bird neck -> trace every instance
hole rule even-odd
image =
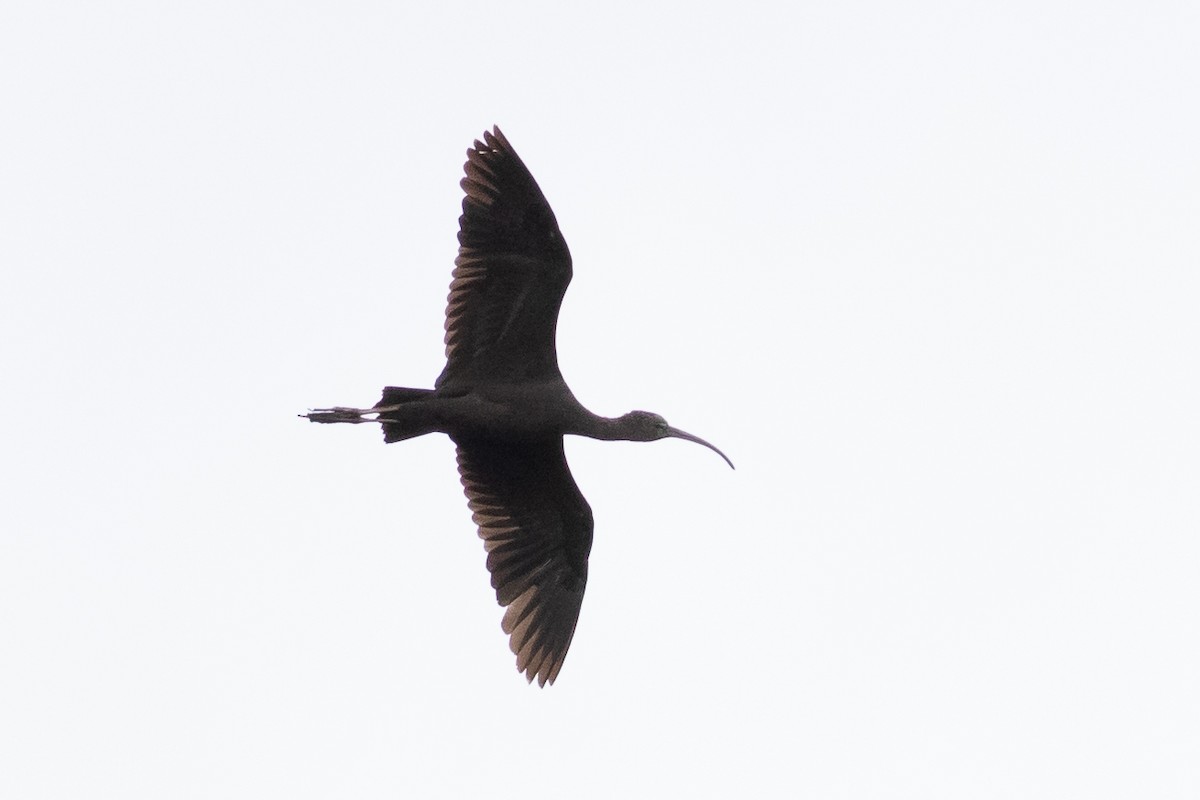
[[[633,432],[629,423],[628,415],[614,418],[604,417],[589,413],[586,430],[582,431],[583,435],[599,440],[612,441],[624,440],[629,441],[639,439]]]

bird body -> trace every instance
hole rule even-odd
[[[386,427],[393,419],[398,424],[408,418],[433,421],[436,431],[451,434],[519,439],[544,435],[584,434],[596,417],[586,410],[575,398],[561,378],[525,383],[490,383],[454,390],[436,389],[424,399],[389,406],[387,389],[376,410]]]
[[[656,414],[637,410],[616,418],[601,417],[587,410],[574,396],[559,372],[555,342],[558,311],[572,274],[571,256],[551,210],[535,180],[497,127],[468,150],[459,243],[446,314],[446,366],[432,389],[386,387],[379,402],[369,409],[342,407],[314,410],[303,416],[320,423],[380,423],[387,443],[435,432],[445,433],[456,443],[460,477],[487,553],[487,564],[499,603],[507,608],[502,621],[520,670],[543,685],[556,679],[573,636],[582,602],[593,530],[592,512],[568,469],[562,441],[567,434],[606,440],[648,441],[676,437],[702,444],[730,460],[709,442],[672,427]]]

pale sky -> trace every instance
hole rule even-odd
[[[1200,8],[1194,3],[454,3],[6,3],[0,18],[0,334],[4,444],[0,451],[0,797],[9,798],[793,798],[1194,798],[1200,795],[1200,140]],[[567,441],[568,460],[597,520],[589,584],[575,641],[556,685],[539,691],[516,672],[446,437],[389,445],[369,426],[316,427],[294,416],[312,406],[373,404],[383,384],[429,387],[442,366],[442,315],[454,255],[464,150],[490,125],[500,124],[552,203],[576,264],[559,327],[560,366],[578,398],[599,414],[647,408],[724,449],[738,470],[694,444]]]

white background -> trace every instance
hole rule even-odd
[[[0,13],[0,470],[0,796],[8,798],[524,798],[537,797],[1090,798],[1200,796],[1200,380],[1200,15],[1194,2],[585,4],[535,3],[6,3]],[[446,438],[437,435],[385,448],[375,429],[313,426],[294,416],[311,406],[373,404],[382,385],[430,386],[442,363],[442,311],[455,247],[463,151],[490,124],[500,123],[550,198],[576,260],[559,330],[560,363],[578,398],[602,415],[647,408],[723,447],[739,468],[692,444],[568,441],[568,458],[597,518],[590,584],[575,642],[556,686],[538,691],[515,672]]]

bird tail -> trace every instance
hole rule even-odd
[[[433,390],[389,386],[384,388],[381,399],[373,408],[380,409],[378,418],[382,425],[386,444],[400,441],[432,432],[435,429],[425,415],[408,413],[402,408],[396,408],[415,401],[426,399],[433,395]]]

